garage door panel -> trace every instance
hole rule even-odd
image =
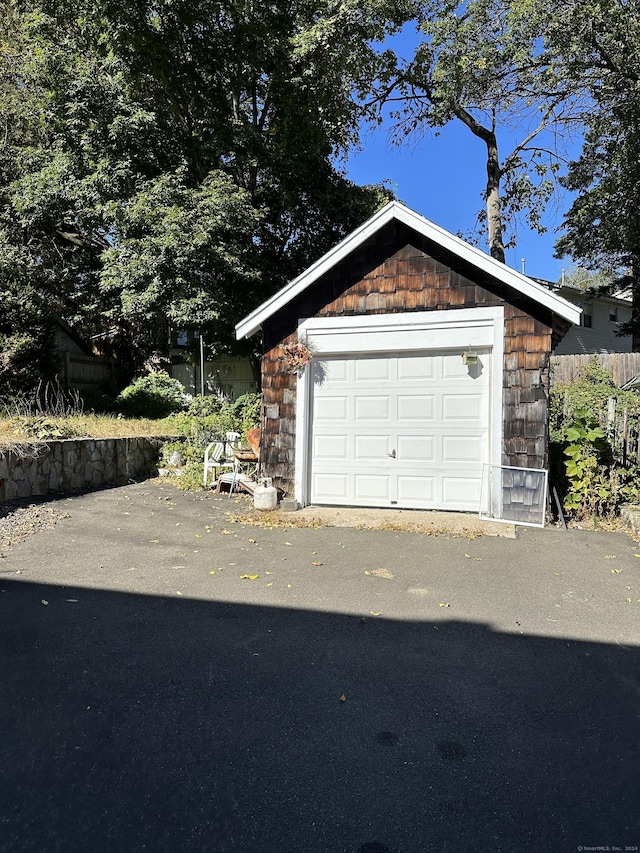
[[[390,436],[355,435],[354,454],[356,460],[365,460],[378,462],[383,461],[388,462],[391,445]]]
[[[397,379],[401,382],[417,379],[421,382],[433,380],[435,378],[436,366],[434,359],[429,356],[409,356],[398,360],[397,371]]]
[[[471,366],[463,363],[461,356],[458,352],[457,354],[447,354],[442,357],[442,378],[445,380],[453,380],[467,384],[471,381],[481,385],[488,385],[489,379],[489,370],[488,372],[489,356],[486,354],[480,354],[478,364]]]
[[[357,424],[363,421],[373,421],[380,422],[389,421],[391,412],[390,400],[388,395],[378,396],[360,396],[358,394],[355,398],[355,419]]]
[[[318,502],[345,501],[348,499],[348,478],[346,474],[330,473],[315,473],[313,476],[313,490],[315,498]]]
[[[398,395],[398,420],[406,421],[415,420],[421,420],[433,421],[435,418],[435,399],[433,395],[427,395],[413,394],[411,395]]]
[[[486,423],[487,407],[487,397],[480,394],[464,395],[444,394],[442,397],[442,420],[446,422],[451,421],[476,421]]]
[[[388,380],[390,376],[391,365],[389,359],[385,358],[362,358],[355,361],[355,382],[375,380]]]
[[[314,457],[320,461],[325,459],[346,461],[348,458],[348,438],[344,435],[316,435],[314,438]]]
[[[397,447],[397,456],[398,462],[435,462],[435,450],[436,444],[434,436],[424,435],[403,435],[398,436]]]
[[[402,503],[406,504],[415,502],[426,503],[432,503],[435,498],[435,477],[423,476],[416,476],[398,475],[398,503]]]
[[[349,401],[347,396],[334,397],[324,396],[318,396],[315,406],[315,420],[319,422],[325,421],[329,422],[342,421],[346,423],[348,419]]]
[[[480,435],[478,436],[456,436],[444,435],[442,438],[442,462],[476,462],[481,463],[483,458],[484,437]]]
[[[391,497],[390,490],[390,476],[382,475],[355,474],[354,478],[354,496],[357,500],[364,501],[390,501]]]
[[[315,368],[314,379],[321,385],[331,383],[331,384],[348,382],[348,371],[349,361],[345,359],[328,359],[323,361],[314,362]]]

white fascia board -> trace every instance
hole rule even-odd
[[[574,324],[579,324],[581,309],[524,275],[508,267],[460,238],[441,228],[397,201],[391,201],[305,271],[236,325],[236,338],[249,337],[259,329],[264,322],[342,260],[386,224],[395,219],[496,279],[518,291]]]

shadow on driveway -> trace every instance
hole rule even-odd
[[[188,600],[2,580],[0,599],[1,698],[0,850],[4,853],[64,851],[101,853],[214,851],[218,853],[423,853],[427,851],[572,851],[598,845],[640,845],[639,648],[497,633],[477,623],[396,621],[274,607]]]

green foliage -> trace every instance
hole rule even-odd
[[[574,417],[578,410],[587,409],[598,423],[606,423],[608,402],[611,397],[615,397],[619,408],[627,408],[631,417],[640,416],[640,397],[635,391],[623,391],[615,386],[611,373],[602,366],[598,358],[594,356],[589,364],[582,372],[580,378],[572,383],[552,383],[550,395],[550,430],[551,440],[560,439],[564,428]]]
[[[622,391],[615,386],[611,375],[595,357],[574,384],[552,384],[550,399],[550,466],[553,479],[562,497],[565,510],[575,518],[598,517],[610,517],[615,513],[621,502],[637,500],[640,496],[640,485],[637,466],[623,467],[616,463],[611,446],[601,425],[607,423],[608,402],[611,397],[616,398],[618,408],[627,408],[629,419],[634,420],[640,418],[640,395],[632,391]]]
[[[166,462],[174,450],[179,450],[186,465],[181,475],[175,481],[177,486],[182,489],[191,489],[202,488],[204,452],[206,445],[213,441],[224,440],[227,432],[238,432],[245,441],[247,430],[260,426],[261,402],[261,394],[244,394],[235,401],[230,402],[213,395],[202,398],[195,398],[186,410],[171,417],[169,421],[172,431],[179,432],[183,437],[179,440],[163,444],[163,457]]]
[[[109,347],[129,382],[154,349],[165,350],[169,325],[199,327],[213,354],[251,351],[254,342],[236,342],[232,330],[237,321],[378,209],[391,195],[382,187],[360,188],[347,181],[337,163],[358,136],[361,107],[353,93],[365,91],[378,71],[378,57],[374,45],[410,15],[410,0],[351,0],[265,4],[210,0],[165,0],[160,4],[107,0],[6,0],[0,20],[0,114],[3,118],[0,152],[0,279],[31,286],[36,296],[85,337],[109,331]],[[17,364],[26,374],[47,366],[33,358],[31,325],[27,313],[11,328],[16,340],[1,340],[11,364],[0,378],[10,380]]]
[[[609,293],[625,288],[631,289],[633,308],[632,321],[619,329],[624,334],[633,334],[633,351],[640,351],[640,99],[638,89],[640,74],[640,19],[637,4],[616,0],[569,0],[555,19],[559,26],[551,26],[545,34],[573,78],[587,84],[592,100],[592,107],[587,117],[583,146],[579,157],[570,164],[562,183],[576,196],[563,222],[564,233],[555,246],[558,258],[568,255],[590,269],[604,269],[612,271]]]
[[[182,384],[161,370],[137,379],[120,393],[116,402],[121,412],[129,417],[163,418],[184,408],[184,397]]]
[[[610,496],[599,465],[607,450],[604,431],[598,426],[591,413],[584,408],[575,412],[574,418],[563,430],[561,436],[565,444],[563,452],[568,483],[568,487],[564,500],[564,507],[568,511],[579,516],[590,514],[590,510],[599,510],[605,507]]]
[[[239,397],[233,402],[229,404],[229,407],[232,417],[236,419],[233,431],[238,431],[243,437],[248,430],[260,426],[261,418],[261,395],[257,393],[247,393]]]
[[[48,440],[57,440],[74,437],[78,434],[71,424],[65,422],[58,418],[54,419],[43,416],[19,416],[11,419],[11,424],[13,432],[16,436],[27,439]]]

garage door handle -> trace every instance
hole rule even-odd
[[[396,451],[395,449],[388,453],[388,456],[395,459],[396,457]]]

